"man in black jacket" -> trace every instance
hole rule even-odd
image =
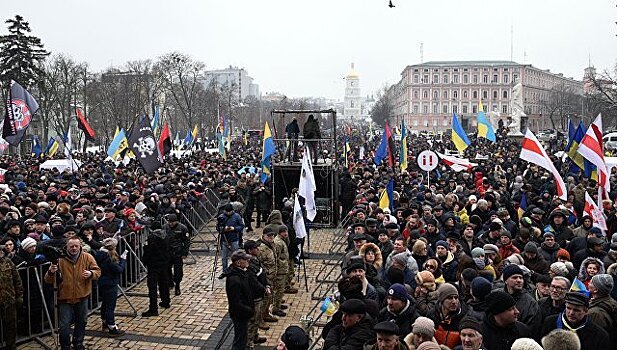
[[[251,256],[242,250],[237,250],[231,255],[232,264],[231,268],[227,271],[226,288],[229,314],[234,327],[234,337],[232,350],[245,350],[248,342],[248,330],[249,320],[255,315],[255,306],[253,292],[247,270]]]
[[[487,298],[488,302],[487,312],[482,325],[483,342],[487,349],[496,350],[510,350],[514,341],[519,338],[531,336],[531,331],[526,325],[516,320],[519,314],[514,298],[508,293],[499,290],[491,293]]]
[[[188,229],[185,225],[178,222],[177,214],[169,214],[167,217],[168,223],[163,226],[168,242],[170,250],[169,275],[170,281],[170,287],[175,286],[175,295],[177,296],[181,294],[180,284],[183,278],[183,258],[188,256],[190,244],[190,237]],[[172,272],[172,266],[173,268],[173,275]]]
[[[566,295],[566,309],[560,314],[552,315],[545,319],[542,331],[542,336],[546,335],[557,328],[576,332],[581,344],[581,350],[611,349],[609,337],[605,330],[598,326],[588,317],[589,305],[589,299],[586,295],[576,292],[568,292]]]
[[[148,238],[148,244],[144,247],[144,251],[142,261],[147,269],[147,282],[149,301],[149,308],[146,312],[142,313],[142,317],[158,316],[157,293],[157,286],[159,291],[161,299],[160,307],[170,308],[170,300],[168,282],[169,247],[165,239],[165,234],[161,229],[159,224],[153,224],[151,228],[152,230]]]
[[[339,309],[342,313],[342,323],[334,327],[328,334],[323,345],[322,349],[326,350],[353,349],[363,350],[363,345],[369,341],[374,340],[375,334],[373,327],[373,320],[366,312],[366,305],[362,300],[356,299],[349,299],[342,303]]]

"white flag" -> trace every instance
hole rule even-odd
[[[315,202],[315,198],[314,191],[316,191],[316,185],[312,167],[310,154],[307,147],[305,147],[302,162],[302,167],[300,177],[300,181],[299,185],[298,194],[305,199],[305,205],[307,212],[307,219],[312,222],[315,217],[317,212]]]
[[[64,153],[67,158],[69,160],[69,164],[72,157],[72,147],[71,130],[70,126],[69,126],[65,140],[65,144]]]
[[[293,224],[297,239],[298,238],[303,238],[307,236],[306,228],[305,226],[302,209],[297,196],[295,196],[294,206],[293,213]]]
[[[365,150],[364,146],[360,146],[359,155],[359,159],[362,160],[364,159],[365,151]]]

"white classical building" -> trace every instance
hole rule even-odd
[[[362,100],[359,73],[355,70],[354,63],[351,63],[351,69],[345,78],[346,82],[346,86],[344,100],[344,109],[343,114],[345,119],[357,119],[362,117]]]
[[[249,76],[247,71],[243,68],[229,66],[228,68],[224,69],[206,71],[202,81],[204,88],[208,88],[212,83],[218,88],[229,87],[235,90],[242,101],[248,96],[260,97],[259,85],[253,82],[253,78]]]
[[[551,127],[549,119],[543,116],[543,102],[549,98],[551,88],[558,85],[564,85],[570,92],[583,95],[583,82],[526,64],[521,64],[509,61],[432,61],[408,66],[401,72],[401,80],[390,88],[388,92],[394,102],[394,115],[397,121],[402,119],[414,130],[440,131],[451,128],[452,112],[456,113],[465,129],[475,127],[478,105],[482,102],[485,112],[494,112],[499,114],[499,119],[505,121],[510,115],[512,89],[518,78],[522,84],[522,92],[524,111],[528,117],[527,125],[533,130],[539,130]]]

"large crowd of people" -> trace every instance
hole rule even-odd
[[[496,143],[476,138],[463,154],[479,164],[468,171],[455,172],[444,164],[428,174],[420,170],[414,158],[425,148],[443,152],[451,147],[450,142],[437,136],[408,136],[409,167],[375,165],[372,156],[381,138],[361,124],[341,129],[339,145],[345,136],[351,151],[337,153],[339,168],[340,219],[346,229],[347,249],[341,260],[341,277],[337,284],[338,310],[321,330],[323,349],[493,349],[612,349],[617,345],[617,290],[614,281],[617,275],[617,216],[614,202],[617,192],[611,192],[601,207],[609,229],[598,229],[591,218],[583,215],[586,191],[597,201],[597,183],[572,170],[568,161],[553,157],[567,184],[568,200],[558,199],[553,178],[546,170],[521,160],[519,141],[509,138],[499,129]],[[101,317],[103,329],[113,336],[122,335],[113,318],[114,301],[108,296],[116,293],[117,278],[132,262],[116,248],[120,238],[147,226],[151,229],[142,262],[148,267],[149,308],[142,316],[158,316],[158,307],[173,307],[169,289],[181,295],[182,261],[190,249],[190,229],[180,222],[181,214],[210,189],[222,199],[217,220],[223,272],[235,336],[233,349],[249,349],[267,340],[259,332],[286,315],[285,293],[298,293],[293,282],[294,267],[302,253],[302,240],[296,238],[293,222],[294,191],[273,209],[271,180],[261,183],[259,174],[261,140],[257,138],[245,145],[238,139],[224,160],[218,155],[199,151],[181,159],[170,158],[154,175],[143,174],[136,162],[120,167],[104,162],[102,155],[83,155],[83,167],[73,174],[38,169],[39,159],[5,156],[0,159],[0,168],[7,169],[0,199],[0,226],[4,255],[1,264],[31,266],[49,262],[43,246],[60,247],[66,253],[48,269],[44,281],[56,284],[62,271],[58,300],[60,307],[60,338],[63,349],[72,343],[64,312],[75,315],[72,341],[75,348],[83,348],[82,300],[92,292],[85,286],[98,279],[98,296],[104,302]],[[12,294],[0,308],[1,318],[19,322],[27,280],[1,270],[0,296]],[[307,349],[309,337],[297,327],[286,330],[277,349]],[[277,159],[300,159],[304,144],[293,139],[289,149],[278,149]],[[392,178],[395,184],[390,206],[380,209],[380,197]],[[5,341],[18,332],[3,321]],[[259,228],[258,239],[246,239],[246,234]],[[286,131],[296,139],[301,130],[295,128]],[[563,144],[550,144],[551,151],[563,150]],[[64,272],[70,266],[79,266],[79,271]],[[611,182],[617,189],[617,177],[611,176]]]

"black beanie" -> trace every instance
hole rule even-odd
[[[523,276],[524,274],[522,270],[518,265],[514,264],[510,264],[503,269],[502,277],[504,282],[509,278],[514,275],[519,275]]]
[[[487,311],[493,315],[497,315],[507,310],[516,305],[514,298],[509,294],[505,292],[501,291],[496,291],[491,293],[487,297]]]

